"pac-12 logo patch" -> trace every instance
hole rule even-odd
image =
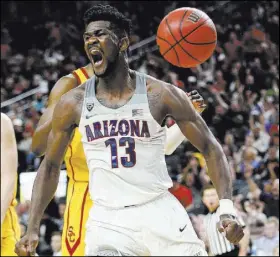
[[[94,103],[87,103],[86,106],[88,111],[91,111],[93,109],[94,105]]]
[[[134,109],[132,110],[132,114],[133,118],[135,116],[143,116],[143,109]]]

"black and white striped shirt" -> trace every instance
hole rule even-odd
[[[224,235],[219,232],[217,228],[217,224],[219,221],[219,207],[215,212],[207,214],[204,218],[204,224],[206,233],[209,243],[209,254],[213,256],[220,255],[234,250],[235,246],[228,241]],[[245,225],[243,221],[239,216],[238,220],[243,227]]]

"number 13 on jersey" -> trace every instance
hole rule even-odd
[[[134,166],[136,163],[135,141],[133,138],[129,137],[123,137],[118,140],[114,138],[111,138],[105,141],[105,143],[106,147],[110,146],[111,150],[111,162],[112,168],[119,168],[119,167],[118,147],[126,147],[126,154],[129,156],[124,157],[120,157],[121,162],[122,166],[126,168],[130,168]]]

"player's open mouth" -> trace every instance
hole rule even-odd
[[[90,53],[92,57],[94,64],[94,66],[100,66],[103,62],[103,56],[101,52],[95,49],[94,49],[90,51]]]

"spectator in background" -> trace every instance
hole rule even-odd
[[[279,220],[275,217],[270,217],[267,221],[265,225],[264,231],[262,236],[254,241],[253,244],[253,248],[255,252],[255,256],[272,256],[273,254],[274,249],[278,246],[279,246]]]
[[[262,202],[254,200],[248,199],[243,199],[241,202],[242,209],[240,210],[245,222],[249,229],[251,234],[251,237],[259,237],[262,233],[264,229],[264,224],[266,223],[267,219],[266,215],[263,213],[264,205]]]
[[[264,212],[268,217],[275,216],[279,218],[279,179],[276,179],[268,184],[270,185],[270,191],[262,191],[255,182],[252,177],[252,172],[247,172],[246,174],[245,172],[245,177],[249,186],[249,188],[253,198],[259,200],[263,201],[265,204]]]
[[[250,119],[250,129],[251,127],[250,135],[252,135],[254,139],[253,148],[254,146],[263,157],[265,153],[268,150],[270,141],[270,137],[266,131],[265,132],[264,124],[261,124],[259,120],[261,118],[257,116],[251,116]],[[257,119],[258,121],[255,120]]]
[[[273,256],[279,256],[279,243],[278,246],[276,246],[273,250]]]
[[[207,209],[208,214],[205,216],[201,215],[199,222],[195,225],[198,226],[197,231],[199,231],[200,237],[203,238],[205,243],[208,248],[210,255],[215,256],[246,256],[249,250],[249,236],[250,234],[248,228],[243,230],[245,234],[243,238],[240,242],[238,246],[231,244],[225,237],[225,236],[218,231],[219,213],[219,198],[215,188],[211,184],[204,187],[202,194],[202,200]],[[238,218],[240,223],[245,227],[245,224],[242,218],[239,216]]]
[[[22,238],[26,233],[27,229],[27,225],[22,222],[20,222],[20,227],[21,233],[20,238]]]
[[[59,217],[60,218],[56,219],[56,222],[59,228],[59,231],[62,231],[63,230],[64,218],[63,220],[66,206],[66,197],[62,197],[57,200],[58,204],[58,207]]]
[[[180,202],[183,206],[183,207],[187,209],[192,207],[192,203],[193,201],[192,197],[192,193],[190,189],[185,186],[181,184],[180,185],[179,176],[177,175],[172,175],[171,178],[173,182],[173,188],[172,186],[169,190]]]
[[[237,37],[236,33],[232,31],[229,36],[229,41],[226,42],[224,46],[228,58],[227,59],[228,63],[232,63],[231,62],[239,59],[241,51],[241,43],[237,38]]]
[[[51,238],[51,242],[52,256],[62,256],[61,249],[61,242],[62,236],[61,232],[57,231],[55,231],[54,233],[53,231]]]

